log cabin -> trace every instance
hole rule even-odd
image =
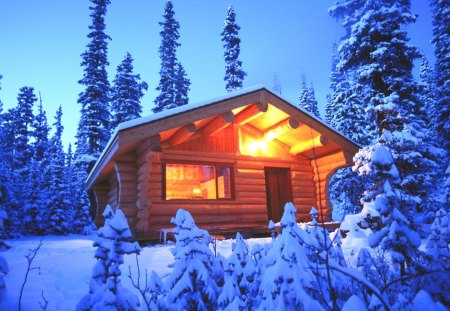
[[[358,145],[331,128],[319,119],[263,87],[259,86],[228,94],[223,97],[196,104],[190,104],[126,122],[119,125],[88,177],[87,184],[96,211],[95,224],[100,227],[103,221],[102,212],[107,204],[124,212],[136,239],[153,239],[159,237],[160,232],[171,227],[170,221],[180,207],[188,210],[194,217],[199,227],[216,232],[248,232],[266,230],[269,220],[280,221],[285,202],[293,202],[297,209],[298,221],[310,221],[310,209],[316,206],[320,220],[330,220],[332,205],[328,198],[327,187],[330,178],[337,169],[351,165],[353,156],[359,149]]]

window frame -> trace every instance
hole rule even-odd
[[[236,200],[235,189],[235,168],[233,163],[222,163],[202,161],[165,161],[161,163],[162,181],[162,200],[166,202],[189,202],[198,203],[211,202],[228,201],[232,201]],[[204,199],[200,198],[196,199],[192,198],[192,199],[187,198],[181,199],[172,199],[168,200],[166,197],[166,166],[170,164],[185,165],[189,165],[210,166],[214,167],[214,173],[216,192],[216,199]],[[218,190],[218,182],[217,169],[220,168],[229,168],[230,172],[230,198],[218,198],[219,191]]]

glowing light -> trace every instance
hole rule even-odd
[[[275,135],[274,131],[270,130],[272,131],[267,132],[265,136],[264,134],[264,141],[267,142],[268,142],[276,138],[276,133]]]
[[[193,197],[196,198],[202,197],[201,193],[201,189],[199,188],[194,188],[192,192],[193,192]]]
[[[267,150],[267,146],[266,141],[254,141],[250,143],[249,143],[247,147],[247,149],[250,153],[255,154],[259,151],[266,152]]]

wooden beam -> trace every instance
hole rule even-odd
[[[300,126],[300,122],[295,119],[291,118],[287,118],[287,119],[281,121],[270,128],[264,133],[263,138],[265,140],[271,140],[281,136]]]
[[[235,123],[239,125],[243,125],[247,123],[256,118],[268,110],[268,104],[258,103],[254,103],[256,104],[252,104],[246,108],[236,115],[234,122]]]
[[[318,147],[324,146],[328,144],[328,139],[321,135],[319,135],[314,138],[304,142],[298,144],[290,148],[290,153],[295,155],[312,149]]]
[[[223,129],[235,120],[235,115],[230,111],[229,111],[225,113],[216,117],[210,122],[201,128],[199,129],[198,134],[207,136],[212,135]]]
[[[195,124],[194,123],[190,123],[186,125],[177,130],[167,141],[163,143],[163,148],[165,148],[179,144],[185,141],[196,132],[197,128]]]

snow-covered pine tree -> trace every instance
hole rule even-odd
[[[111,109],[113,113],[111,127],[111,129],[115,129],[120,123],[136,118],[140,117],[142,112],[142,107],[140,101],[144,94],[143,91],[147,90],[148,86],[146,82],[140,82],[140,74],[133,74],[133,59],[130,53],[127,52],[124,59],[121,64],[118,65],[111,92]]]
[[[78,102],[81,106],[81,116],[78,125],[76,137],[76,154],[78,169],[89,172],[109,139],[110,133],[110,123],[111,119],[109,98],[110,94],[110,87],[106,68],[109,64],[107,58],[109,36],[105,32],[105,16],[110,0],[91,0],[92,4],[89,8],[91,12],[92,23],[89,27],[90,33],[86,36],[90,39],[86,51],[81,54],[82,58],[81,65],[84,71],[83,78],[77,82],[86,88],[79,95]],[[83,184],[85,179],[82,179]]]
[[[175,95],[175,102],[178,103],[178,106],[182,106],[188,104],[189,100],[188,93],[190,89],[190,85],[191,83],[189,79],[188,80],[187,75],[181,63],[179,62],[178,61],[176,68],[176,75],[175,88],[177,91]]]
[[[432,43],[434,44],[436,60],[435,67],[436,95],[435,107],[433,110],[435,127],[440,136],[442,143],[445,147],[448,153],[450,153],[450,52],[450,0],[430,0],[433,17],[433,36]]]
[[[48,139],[50,128],[47,121],[46,113],[43,107],[41,98],[39,98],[38,111],[34,118],[31,131],[33,142],[28,145],[32,155],[27,164],[27,176],[25,182],[26,186],[22,191],[22,195],[25,199],[23,206],[23,229],[25,234],[44,234],[45,220],[47,220],[44,215],[46,211],[48,198],[51,198],[53,194],[50,191],[50,187],[48,169],[50,158],[47,153],[49,148],[49,143]]]
[[[175,226],[174,233],[176,242],[175,246],[172,250],[175,260],[172,273],[168,281],[166,301],[168,307],[172,310],[214,310],[217,306],[218,287],[212,275],[212,267],[213,255],[208,245],[212,242],[208,232],[197,227],[190,213],[182,209],[178,209],[176,216],[171,221]]]
[[[299,105],[300,107],[313,115],[318,118],[321,118],[318,108],[318,103],[317,101],[312,83],[308,87],[307,83],[306,78],[303,74],[302,76],[301,87],[300,91],[299,100]]]
[[[233,7],[230,5],[228,8],[224,26],[221,33],[221,41],[223,41],[225,65],[225,73],[224,80],[226,83],[225,87],[228,93],[242,88],[244,79],[247,74],[242,69],[242,61],[239,60],[240,48],[241,38],[240,40],[239,33],[240,27],[236,23],[236,15]]]
[[[310,292],[315,286],[315,277],[310,268],[310,264],[306,249],[309,235],[300,228],[296,222],[296,210],[292,203],[287,203],[282,217],[280,223],[282,231],[262,262],[265,266],[261,281],[260,290],[259,294],[262,298],[261,303],[256,310],[324,310],[318,302],[310,296]]]
[[[402,178],[401,190],[403,194],[399,197],[402,205],[407,205],[410,213],[426,213],[424,202],[433,186],[437,164],[435,160],[443,156],[438,149],[431,145],[431,136],[420,114],[423,109],[423,104],[420,99],[420,90],[412,74],[413,62],[421,56],[418,49],[411,45],[405,27],[416,21],[416,16],[410,13],[411,6],[409,0],[395,1],[382,1],[374,0],[364,1],[356,0],[344,1],[338,0],[330,10],[333,16],[342,20],[347,33],[338,50],[341,56],[339,66],[343,70],[352,72],[354,83],[357,87],[358,100],[367,104],[366,111],[370,121],[375,125],[379,142],[387,146],[391,151]]]
[[[226,261],[224,270],[225,274],[225,282],[221,293],[218,298],[218,303],[220,308],[226,310],[251,310],[253,309],[253,289],[252,287],[256,269],[255,264],[247,246],[241,234],[237,232],[236,237],[236,242],[233,247],[232,253]]]
[[[429,126],[434,129],[433,118],[432,112],[435,107],[435,97],[436,93],[435,88],[434,74],[433,70],[429,64],[429,62],[426,57],[422,55],[420,64],[419,79],[420,77],[419,83],[421,100],[424,104],[424,112],[422,112],[422,115],[427,115],[426,121]]]
[[[53,123],[54,133],[50,140],[50,145],[46,154],[49,160],[48,170],[49,174],[49,195],[43,219],[46,219],[47,228],[46,229],[48,234],[66,234],[70,232],[75,232],[69,227],[74,217],[68,195],[68,186],[66,182],[66,163],[65,165],[66,156],[63,149],[62,136],[64,128],[62,124],[62,107],[60,106],[57,111],[55,117],[55,122]]]
[[[75,310],[137,310],[139,306],[139,298],[123,287],[120,280],[121,273],[120,266],[124,261],[123,255],[128,254],[135,254],[140,252],[140,248],[137,242],[130,242],[132,235],[126,218],[122,211],[118,208],[114,213],[108,205],[103,214],[105,218],[105,225],[98,230],[98,237],[93,246],[98,246],[95,256],[98,260],[93,270],[89,294],[82,298]]]
[[[449,281],[450,273],[450,251],[449,247],[450,243],[450,213],[447,205],[437,211],[435,215],[435,219],[431,226],[429,235],[425,244],[426,252],[429,256],[429,269],[432,270],[439,271],[436,273],[432,273],[426,277],[426,284],[425,288],[435,297],[446,305],[450,304],[450,285]]]
[[[32,134],[32,126],[34,118],[33,111],[33,106],[37,99],[34,93],[34,88],[30,87],[22,87],[20,90],[17,98],[18,102],[17,106],[14,110],[13,119],[15,129],[14,130],[15,135],[14,142],[14,155],[13,170],[20,171],[24,174],[27,172],[23,170],[31,157],[31,150],[29,145]]]
[[[391,254],[392,261],[400,266],[400,277],[405,275],[407,266],[414,269],[414,260],[419,253],[420,237],[414,225],[414,214],[412,214],[408,205],[402,204],[400,197],[400,192],[398,189],[401,184],[400,176],[391,153],[388,148],[382,145],[376,145],[363,148],[355,157],[355,164],[354,168],[360,174],[368,174],[372,176],[374,181],[372,187],[367,190],[363,199],[365,205],[372,205],[367,208],[375,208],[381,215],[382,221],[382,225],[381,229],[372,233],[369,237],[369,243],[371,247],[380,247]]]
[[[183,68],[177,59],[176,50],[181,44],[177,42],[180,36],[179,31],[180,26],[178,21],[174,17],[175,14],[171,0],[167,0],[163,16],[163,22],[159,22],[159,25],[163,27],[160,33],[161,39],[161,44],[159,48],[159,52],[161,61],[160,78],[159,84],[156,89],[160,93],[155,100],[155,106],[152,110],[154,113],[158,112],[187,104],[188,102],[187,90],[189,90],[190,81],[187,78]]]

